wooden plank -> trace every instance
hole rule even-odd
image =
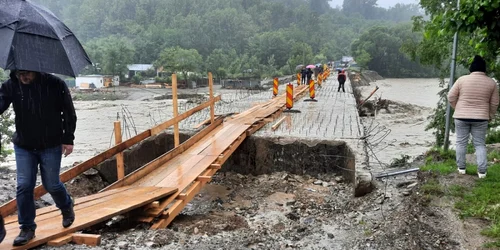
[[[274,132],[283,122],[284,122],[287,117],[283,117],[275,123],[271,128]]]
[[[158,229],[167,227],[173,220],[182,210],[185,206],[187,204],[188,204],[201,189],[204,184],[203,182],[198,181],[189,187],[189,188],[186,192],[186,196],[184,200],[177,200],[174,204],[174,205],[169,208],[165,213],[167,217],[165,220],[161,220],[156,223],[152,225],[151,229]]]
[[[210,144],[207,148],[203,150],[200,154],[207,155],[219,155],[227,149],[235,140],[249,128],[249,126],[248,126],[241,125],[236,127],[236,131],[235,129],[231,134],[227,134],[222,140],[218,140],[214,143]]]
[[[210,176],[199,176],[198,178],[197,176],[197,181],[206,182],[210,182],[212,179],[212,177]]]
[[[194,108],[170,120],[151,129],[151,134],[154,135],[161,133],[161,132],[179,122],[185,119],[193,114],[202,110],[210,106],[211,102],[210,100],[206,102],[205,102]],[[215,97],[213,101],[214,102],[220,101],[222,96],[218,95],[220,96]]]
[[[66,244],[70,243],[73,239],[73,238],[72,234],[70,234],[65,236],[49,241],[47,244],[48,246],[59,247]]]
[[[59,216],[51,220],[38,223],[37,232],[37,237],[24,246],[12,249],[26,249],[35,247],[46,243],[50,241],[81,230],[109,219],[119,214],[122,214],[132,210],[143,206],[177,191],[177,189],[173,188],[138,187],[133,190],[137,192],[124,192],[119,195],[115,195],[116,198],[106,203],[106,206],[99,206],[89,207],[82,210],[75,211],[76,215],[76,219],[72,226],[68,228],[63,228],[60,223],[62,218]],[[0,245],[0,249],[11,249],[13,240],[19,233],[19,228],[15,228],[8,231],[6,239]]]
[[[153,202],[144,207],[144,209],[157,208],[158,208],[160,203],[158,202],[160,201],[156,201],[154,202]]]
[[[181,191],[188,187],[195,181],[197,177],[201,175],[208,167],[212,163],[217,160],[217,156],[206,156],[199,164],[195,166],[189,171],[184,171],[188,173],[183,176],[178,176],[172,175],[166,178],[163,183],[160,183],[156,186],[169,185],[167,184],[177,183],[176,187],[180,190],[175,194],[164,200],[160,202],[160,207],[156,209],[151,209],[146,211],[145,215],[155,217],[161,214],[166,207],[181,193]]]
[[[125,191],[134,188],[130,186],[127,186],[123,187],[112,190],[102,193],[100,193],[80,198],[75,199],[75,207],[77,207],[85,205],[90,202],[100,199],[104,197],[110,196],[116,193],[117,193]],[[46,214],[55,212],[60,213],[60,209],[55,206],[49,206],[47,207],[41,208],[36,210],[36,215],[37,217],[42,216]],[[5,218],[5,225],[12,224],[10,223],[15,223],[15,226],[17,226],[18,219],[17,215],[13,215]]]
[[[228,126],[221,125],[214,130],[212,132],[182,154],[178,156],[164,164],[158,167],[149,174],[148,175],[132,184],[130,185],[142,185],[147,186],[152,185],[156,185],[159,183],[169,175],[175,171],[178,173],[178,168],[187,161],[193,155],[197,155],[212,143],[217,141],[217,137],[225,137],[231,131],[224,128]],[[229,128],[236,129],[236,127],[231,125]],[[182,171],[185,171],[184,167]],[[223,127],[223,129],[220,128]]]
[[[175,119],[178,115],[178,109],[177,90],[177,76],[178,75],[174,74],[172,76],[172,90],[173,110],[173,116]],[[179,145],[179,124],[177,121],[174,125],[174,147],[178,147]],[[209,105],[213,105],[213,103],[212,103]],[[212,99],[209,101],[213,101]]]
[[[162,181],[154,186],[161,187],[169,187],[171,186],[179,188],[179,190],[183,190],[185,188],[191,183],[200,175],[203,170],[207,169],[210,164],[217,158],[213,156],[197,155],[192,158],[190,162],[181,166],[177,167],[177,171],[165,177]]]
[[[143,223],[149,223],[153,222],[155,218],[153,217],[144,216],[141,216],[133,218],[135,219],[135,221]]]
[[[168,152],[156,159],[130,174],[122,180],[116,182],[101,191],[106,191],[118,187],[131,184],[144,177],[158,167],[164,164],[185,151],[197,142],[199,141],[206,135],[216,128],[222,123],[223,119],[217,119],[215,123],[207,127],[187,140],[178,147]]]
[[[117,179],[119,180],[123,179],[125,175],[124,162],[124,157],[123,152],[121,152],[116,155],[117,173]],[[117,145],[121,143],[122,141],[122,136],[121,125],[120,121],[115,121],[114,124],[115,144]]]
[[[246,135],[244,132],[237,140],[233,142],[233,147],[229,148],[225,153],[224,151],[224,156],[219,158],[218,163],[220,164],[224,164],[227,160],[241,144],[246,139]]]
[[[213,88],[213,80],[212,73],[210,72],[208,73],[209,89],[209,96],[211,101],[212,101],[214,97]],[[210,115],[212,125],[214,123],[215,115],[215,103],[213,102],[211,102],[210,109]]]
[[[116,193],[112,193],[112,194],[108,196],[104,196],[98,199],[94,199],[94,200],[80,204],[80,199],[75,199],[75,205],[74,210],[76,214],[79,211],[90,207],[105,206],[105,203],[108,202],[118,196],[120,196],[126,193],[127,195],[136,193],[139,195],[141,194],[141,190],[137,191],[139,189],[133,188],[128,188],[130,189],[125,189],[120,192]],[[54,205],[49,207],[55,208],[50,213],[46,213],[38,216],[36,218],[37,223],[45,223],[45,221],[53,219],[57,217],[62,213]],[[17,223],[12,223],[5,226],[7,230],[18,227]]]
[[[81,245],[94,246],[92,247],[99,246],[101,243],[101,235],[89,234],[74,233],[73,235],[72,233],[72,240],[75,244],[80,245]]]
[[[60,176],[60,180],[64,183],[72,179],[93,167],[99,164],[130,147],[147,138],[151,135],[151,131],[148,130],[129,139],[119,144],[76,166],[64,172]],[[15,198],[7,203],[0,207],[0,214],[4,215],[8,215],[14,213],[17,209],[16,202]],[[47,193],[43,186],[39,184],[34,190],[34,198],[38,199],[42,196]]]
[[[189,173],[189,172],[195,165],[200,164],[200,162],[204,159],[204,155],[190,155],[192,156],[187,159],[187,161],[179,165],[172,165],[168,167],[173,170],[168,174],[169,175],[163,176],[163,179],[156,183],[147,183],[141,184],[144,186],[155,186],[162,187],[173,186],[177,187],[178,182],[180,179],[181,181],[183,176]]]
[[[211,169],[215,169],[219,170],[223,167],[222,166],[221,164],[211,164],[210,167]]]
[[[231,134],[236,130],[237,130],[238,125],[230,123],[230,124],[224,122],[218,129],[215,133],[212,133],[206,137],[204,137],[200,144],[194,148],[189,150],[191,155],[192,154],[199,154],[205,150],[208,147],[214,143],[219,143],[217,142],[221,139],[219,138],[224,138]]]
[[[207,125],[211,123],[211,118],[209,118],[200,123],[192,127],[195,129],[198,129],[203,126],[206,125]],[[215,118],[221,117],[219,115],[215,115],[214,119]]]

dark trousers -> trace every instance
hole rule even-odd
[[[340,93],[341,88],[344,93],[345,91],[345,87],[344,89],[345,81],[339,81],[338,93],[339,91]]]
[[[16,193],[18,213],[18,221],[21,228],[32,229],[36,229],[35,219],[36,213],[34,199],[34,191],[38,169],[40,166],[41,177],[42,183],[44,187],[51,195],[58,208],[65,209],[71,206],[71,199],[65,187],[60,180],[59,173],[60,173],[62,152],[62,145],[42,150],[27,150],[14,145],[16,162],[17,176],[17,193]]]
[[[306,75],[302,75],[301,80],[302,84],[306,84]]]

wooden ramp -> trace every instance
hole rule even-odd
[[[48,243],[55,246],[67,243],[72,240],[81,242],[82,236],[74,233],[120,214],[124,214],[134,210],[134,219],[152,224],[151,229],[166,228],[222,166],[224,163],[246,138],[282,114],[286,102],[285,95],[278,96],[267,102],[253,107],[242,113],[226,119],[222,117],[215,119],[213,105],[222,98],[213,96],[211,89],[210,100],[180,115],[176,112],[176,81],[173,77],[174,118],[122,142],[120,138],[116,138],[117,145],[69,170],[61,174],[61,180],[65,182],[104,161],[116,155],[119,180],[97,194],[78,199],[75,204],[76,220],[70,228],[64,229],[61,224],[62,219],[59,210],[53,206],[37,210],[37,223],[36,238],[27,245],[17,249],[26,249]],[[159,134],[174,125],[174,134],[175,148],[126,176],[123,171],[123,151],[152,136]],[[207,107],[211,108],[210,124],[186,141],[179,145],[179,133],[178,122]],[[0,245],[0,249],[12,249],[12,241],[19,233],[17,216],[6,217],[7,237]],[[1,207],[2,214],[12,214],[16,209],[15,198]],[[293,96],[296,101],[307,92],[307,86],[301,85],[296,88]],[[47,192],[39,185],[35,190],[35,200]],[[115,129],[121,126],[115,124]]]
[[[111,189],[123,185],[140,186],[175,187],[179,190],[173,195],[160,201],[159,206],[145,210],[142,216],[138,219],[143,222],[153,222],[152,229],[166,228],[173,220],[220,168],[223,164],[247,137],[280,115],[284,109],[285,103],[285,96],[279,96],[266,103],[258,105],[242,113],[229,118],[220,125],[210,131],[206,135],[180,154],[172,158],[169,152],[154,161],[158,162],[165,158],[169,159],[162,164],[154,164],[154,168],[146,166],[132,173],[122,180],[107,188]],[[299,98],[307,90],[306,86],[299,86],[296,90],[295,98]]]
[[[7,236],[0,245],[0,249],[27,249],[32,248],[71,234],[91,226],[109,219],[115,216],[149,204],[160,199],[168,196],[176,192],[177,188],[141,187],[130,187],[128,186],[93,195],[75,200],[75,209],[76,219],[72,226],[68,228],[62,228],[62,217],[60,214],[60,210],[53,206],[48,207],[37,210],[36,224],[37,222],[36,238],[31,241],[26,245],[21,247],[12,247],[13,240],[19,233],[19,227],[16,215],[5,218],[7,232]]]

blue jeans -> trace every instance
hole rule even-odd
[[[488,121],[483,121],[471,122],[455,119],[456,141],[456,159],[458,168],[465,169],[466,167],[466,159],[467,147],[469,139],[469,135],[472,135],[472,141],[476,151],[478,170],[479,173],[486,173],[487,167],[487,152],[485,142],[486,133],[488,125]]]
[[[36,183],[36,178],[38,170],[38,166],[40,166],[41,177],[43,186],[51,195],[56,205],[60,209],[68,209],[71,205],[71,199],[59,177],[61,165],[62,150],[62,146],[41,150],[27,150],[14,145],[17,171],[17,190],[16,194],[18,214],[18,220],[21,228],[32,229],[36,229],[35,219],[36,213],[34,195],[34,190]]]

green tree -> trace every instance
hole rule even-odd
[[[161,52],[159,58],[155,63],[156,68],[162,67],[171,71],[175,73],[181,73],[184,80],[188,81],[188,72],[198,72],[202,64],[202,58],[200,54],[196,50],[192,49],[184,49],[180,47],[173,47],[165,49]]]
[[[110,36],[87,43],[85,47],[88,54],[94,64],[92,69],[90,71],[103,74],[116,75],[123,77],[128,72],[127,65],[133,63],[134,48],[126,39],[114,36]]]
[[[221,49],[216,49],[212,51],[212,53],[207,57],[206,62],[206,67],[208,71],[213,73],[217,79],[218,78],[220,82],[223,78],[227,76],[230,63],[235,58],[237,57],[235,49],[231,50],[228,54],[227,52]]]
[[[359,13],[360,14],[366,18],[370,18],[373,17],[373,14],[376,10],[377,0],[344,0],[342,8],[344,12],[351,14],[355,13]]]
[[[384,77],[427,77],[434,76],[434,71],[429,68],[426,68],[415,62],[402,51],[403,44],[411,42],[415,42],[419,40],[418,33],[412,33],[410,24],[405,24],[392,27],[373,27],[366,32],[357,40],[352,45],[352,54],[358,62],[358,56],[362,61],[362,65],[376,71]]]
[[[489,72],[498,79],[500,74],[498,57],[500,53],[499,47],[500,39],[499,10],[500,4],[500,0],[464,0],[460,1],[460,8],[457,10],[457,1],[421,0],[421,6],[429,17],[428,20],[421,16],[414,18],[414,30],[423,31],[423,38],[421,42],[416,44],[407,44],[405,51],[415,59],[426,65],[432,65],[439,70],[442,85],[444,85],[444,77],[449,76],[449,65],[453,36],[457,31],[459,35],[459,40],[457,54],[457,60],[458,66],[468,68],[472,58],[475,54],[483,55],[486,60],[489,64]],[[446,89],[441,93],[441,100],[435,112],[431,117],[431,122],[426,129],[435,131],[437,145],[442,145],[445,124],[444,117],[447,90]]]
[[[3,162],[8,155],[12,153],[12,150],[7,149],[7,146],[9,146],[13,133],[14,120],[12,116],[12,112],[11,109],[9,109],[1,115],[0,120],[0,141],[1,145],[0,156],[0,162]],[[3,69],[0,68],[0,83],[2,83],[8,80],[8,76]]]

